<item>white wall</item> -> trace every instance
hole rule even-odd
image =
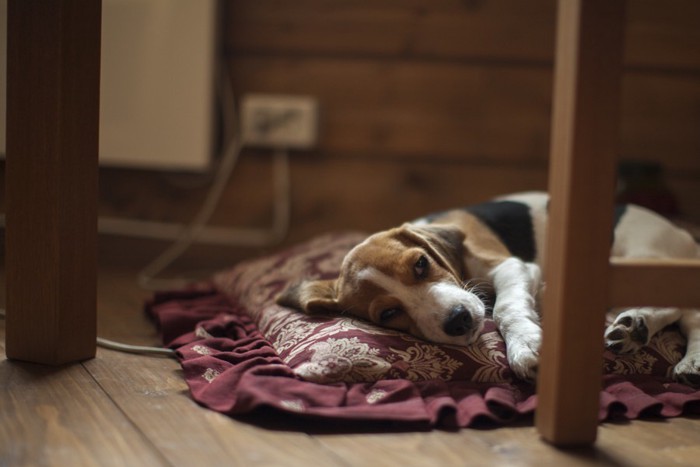
[[[106,165],[177,170],[201,170],[207,167],[211,159],[214,113],[214,86],[216,35],[216,0],[103,0],[100,136],[100,163]],[[6,0],[0,0],[0,87],[0,116],[1,120],[0,143],[3,153],[5,145],[6,23]]]

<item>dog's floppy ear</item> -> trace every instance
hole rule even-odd
[[[311,281],[304,281],[290,286],[277,297],[276,302],[280,305],[296,309],[304,312],[310,314],[329,312],[334,312],[338,310],[338,305],[336,289],[336,280],[313,280]]]
[[[402,228],[406,234],[415,242],[423,246],[434,254],[439,262],[453,273],[457,277],[461,277],[463,270],[463,256],[465,235],[463,231],[456,226],[435,224],[420,225],[404,224]]]

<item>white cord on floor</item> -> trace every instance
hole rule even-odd
[[[125,344],[99,337],[98,336],[96,342],[100,347],[118,351],[138,354],[155,355],[165,356],[173,358],[175,357],[175,351],[171,349],[159,347],[144,346]],[[6,312],[4,309],[0,309],[0,319],[6,319]]]
[[[175,358],[175,351],[168,348],[145,346],[131,345],[118,342],[99,337],[97,337],[96,344],[102,347],[113,350],[130,353],[141,354],[160,355]]]
[[[160,274],[186,251],[195,241],[221,244],[231,246],[265,246],[280,242],[288,233],[291,207],[290,180],[288,153],[287,149],[277,149],[274,154],[273,165],[273,220],[270,228],[217,228],[207,226],[220,200],[240,157],[243,148],[246,142],[242,140],[236,109],[236,102],[231,86],[231,77],[228,73],[228,67],[223,65],[218,84],[223,104],[224,130],[230,132],[211,186],[201,207],[187,227],[149,222],[146,229],[138,222],[116,219],[100,219],[98,223],[101,233],[111,229],[111,233],[142,236],[146,232],[158,234],[168,231],[171,235],[174,229],[179,229],[174,242],[140,271],[137,277],[140,286],[150,290],[180,287],[186,284],[187,280],[164,280],[155,278]]]
[[[191,223],[172,244],[138,273],[138,281],[140,286],[148,290],[172,288],[185,285],[187,280],[160,280],[155,278],[178,258],[207,231],[206,225],[220,199],[240,154],[241,147],[237,141],[232,141],[223,158],[212,186],[201,208]],[[208,230],[210,238],[217,232],[216,238],[229,245],[249,245],[262,246],[276,243],[282,240],[288,231],[290,218],[290,183],[288,155],[287,150],[277,150],[274,155],[274,201],[272,226],[268,229],[239,229],[229,228],[216,231]]]

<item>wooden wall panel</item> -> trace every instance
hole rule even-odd
[[[339,56],[406,56],[426,58],[551,62],[554,46],[555,0],[432,0],[355,0],[339,2],[332,0],[303,0],[291,2],[283,0],[233,0],[228,3],[226,22],[229,27],[225,42],[229,51],[238,54],[303,54]],[[634,0],[629,2],[626,36],[626,63],[633,67],[700,69],[700,2],[693,0]]]
[[[693,0],[630,0],[628,4],[626,31],[626,64],[631,67],[646,67],[658,69],[692,70],[696,72],[700,69],[700,2]]]
[[[475,66],[452,63],[420,62],[395,60],[348,60],[309,58],[297,59],[256,57],[231,59],[235,93],[259,92],[312,94],[319,99],[322,114],[320,152],[338,154],[353,153],[383,157],[394,155],[423,158],[432,157],[466,160],[493,160],[517,162],[546,159],[547,155],[551,83],[550,69]]]
[[[291,182],[294,228],[303,228],[308,234],[308,225],[313,224],[324,230],[339,228],[375,229],[401,222],[438,210],[461,206],[509,191],[546,189],[546,167],[538,163],[525,167],[504,167],[493,165],[443,163],[437,164],[430,161],[405,161],[365,159],[325,158],[291,155]],[[207,186],[187,188],[177,182],[186,175],[173,175],[165,179],[148,172],[125,170],[105,170],[102,184],[114,187],[109,193],[103,192],[103,200],[120,199],[119,204],[103,202],[101,215],[118,215],[125,212],[134,217],[186,223],[191,218]],[[212,220],[212,224],[228,226],[264,226],[270,222],[272,204],[269,156],[252,151],[245,151]],[[150,188],[133,189],[137,186]]]
[[[517,164],[546,161],[548,154],[551,98],[551,69],[547,67],[493,66],[454,63],[395,60],[349,60],[318,58],[233,57],[231,64],[235,91],[239,94],[247,92],[270,92],[310,94],[319,97],[322,113],[322,128],[319,152],[327,155],[426,158]],[[693,74],[646,72],[628,72],[624,77],[621,146],[621,157],[661,160],[672,170],[700,170],[700,77]]]
[[[634,157],[651,160],[658,160],[670,169],[676,171],[698,171],[700,167],[700,74],[685,74],[654,72],[646,73],[637,73],[627,72],[623,79],[623,88],[621,134],[622,154],[626,157]]]
[[[319,233],[338,229],[379,230],[439,210],[466,205],[508,192],[547,189],[547,168],[542,164],[515,166],[491,164],[434,163],[430,161],[402,161],[353,158],[319,158],[292,155],[292,227],[285,245],[299,241]],[[101,215],[120,215],[177,222],[189,222],[206,190],[206,177],[201,178],[202,185],[197,186],[191,175],[170,175],[166,178],[149,172],[125,170],[102,170],[102,186],[112,186],[111,190],[102,194]],[[212,225],[262,227],[270,224],[272,217],[272,192],[269,156],[246,150],[212,219]],[[679,197],[681,212],[688,218],[700,220],[698,181],[693,174],[682,174],[668,176],[668,185]],[[162,247],[155,241],[144,254],[144,262]],[[211,256],[222,255],[222,247],[215,247],[217,253]],[[116,193],[119,199],[119,204],[111,202]],[[251,255],[263,250],[250,250]],[[110,256],[102,250],[102,256]]]
[[[227,23],[230,27],[230,33],[227,37],[227,47],[236,53],[281,53],[326,55],[419,56],[456,58],[477,57],[488,59],[550,60],[553,48],[554,0],[542,0],[530,2],[513,1],[449,0],[430,1],[420,0],[358,0],[344,1],[304,0],[292,2],[281,0],[235,0],[228,3]]]
[[[318,97],[321,108],[321,145],[309,154],[292,155],[293,219],[288,244],[328,230],[347,229],[377,230],[438,209],[475,202],[503,192],[545,188],[549,141],[556,0],[300,0],[228,0],[223,18],[224,53],[237,99],[249,92],[308,94]],[[621,133],[623,157],[662,161],[686,218],[700,220],[700,0],[629,0]],[[208,176],[102,170],[102,212],[163,220],[186,220],[192,217],[204,195]],[[271,220],[270,154],[246,149],[213,220],[218,225],[265,225]],[[202,258],[220,258],[216,247],[211,255],[196,249]]]
[[[449,163],[436,164],[429,161],[401,161],[366,158],[330,158],[293,155],[291,169],[291,229],[284,243],[263,248],[233,248],[217,246],[199,246],[191,249],[175,268],[211,271],[225,267],[242,258],[260,255],[304,240],[324,232],[346,230],[377,231],[440,210],[463,206],[511,191],[546,189],[547,177],[546,166],[534,164],[524,167],[502,167],[498,165]],[[166,177],[143,171],[121,170],[103,170],[102,184],[114,187],[108,194],[103,191],[101,215],[121,215],[184,222],[189,221],[206,186],[197,187],[191,175],[176,174]],[[271,223],[272,189],[269,183],[270,156],[249,150],[243,155],[210,224],[221,226],[267,226]],[[114,244],[108,237],[101,238],[100,258],[108,264],[146,264],[164,247],[162,242],[130,241],[128,258],[109,247]],[[116,207],[108,201],[116,193],[121,203]],[[193,184],[189,189],[183,181]]]
[[[546,188],[546,169],[541,166],[521,168],[459,164],[434,164],[429,161],[396,163],[392,161],[344,160],[333,159],[323,163],[299,163],[295,165],[292,179],[293,185],[294,221],[320,231],[336,228],[357,228],[371,231],[390,227],[435,211],[457,207],[484,200],[505,192]],[[307,185],[309,180],[315,180],[312,186]]]

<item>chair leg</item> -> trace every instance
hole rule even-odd
[[[97,193],[101,4],[100,0],[84,2],[72,0],[43,1],[31,0],[10,0],[8,7],[6,201],[7,209],[6,245],[7,295],[6,351],[9,358],[48,364],[60,364],[93,357],[95,353],[96,316]]]
[[[602,367],[604,311],[607,307],[610,244],[611,238],[623,44],[624,0],[559,0],[549,186],[550,196],[550,219],[545,267],[547,280],[543,306],[543,340],[539,369],[536,426],[545,440],[561,446],[589,444],[596,440]]]

